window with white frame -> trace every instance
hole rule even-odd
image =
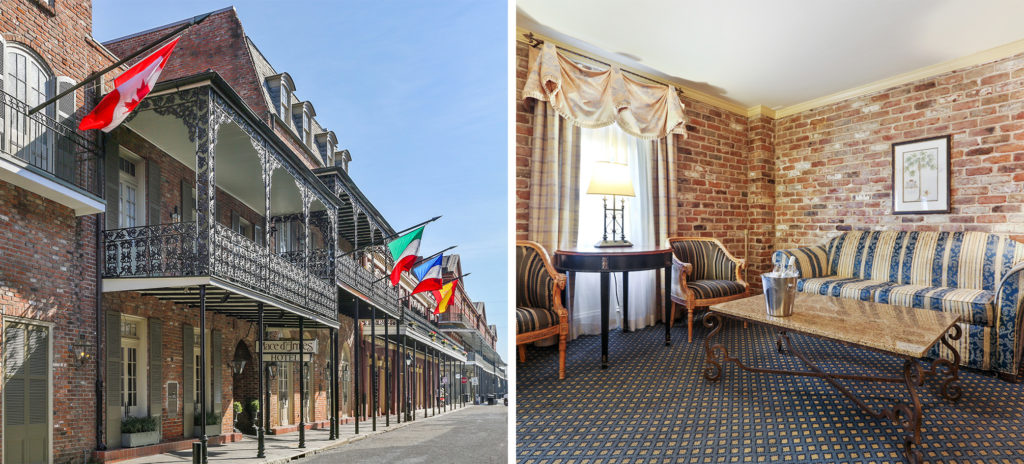
[[[302,117],[302,138],[303,142],[308,146],[312,147],[311,124],[311,119],[308,112],[304,110]]]
[[[291,94],[286,84],[282,81],[279,88],[279,98],[280,102],[279,113],[280,117],[285,121],[289,120],[291,112]]]
[[[137,317],[121,315],[121,354],[122,361],[121,384],[121,403],[123,416],[144,417],[148,414],[147,407],[147,360],[146,319]]]
[[[26,108],[34,107],[46,100],[53,94],[54,78],[41,58],[28,49],[16,44],[9,44],[6,48],[5,64],[6,74],[3,79],[4,91],[25,104]],[[10,144],[10,151],[31,164],[51,172],[53,163],[51,135],[42,124],[32,124],[29,118],[7,110],[5,116],[12,118],[7,128],[10,132],[7,138]],[[53,105],[44,110],[48,116],[53,116]]]
[[[121,156],[118,161],[119,169],[118,202],[119,227],[124,228],[140,226],[145,224],[144,214],[145,196],[145,186],[144,163],[142,159],[126,151],[122,151]]]

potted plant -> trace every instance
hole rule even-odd
[[[207,418],[206,424],[207,426],[207,437],[220,435],[221,431],[220,428],[221,416],[213,412],[208,412],[206,416]],[[201,414],[197,413],[194,416],[194,428],[193,428],[195,437],[200,437],[202,433],[200,426],[202,422]]]
[[[238,401],[234,401],[232,405],[233,409],[233,417],[234,421],[233,426],[233,432],[239,432],[239,417],[243,411],[242,403]]]
[[[160,433],[157,429],[158,426],[156,418],[150,416],[144,417],[136,417],[128,416],[122,419],[121,426],[121,437],[122,447],[129,448],[144,446],[159,443],[160,439]]]

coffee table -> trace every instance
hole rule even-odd
[[[958,374],[960,355],[951,342],[962,337],[957,315],[943,312],[810,294],[798,293],[794,302],[793,315],[785,317],[768,317],[763,294],[711,306],[703,318],[703,326],[712,329],[704,341],[707,366],[703,373],[706,379],[716,381],[722,376],[722,363],[731,362],[750,372],[803,376],[822,378],[875,418],[888,418],[902,430],[904,450],[909,461],[915,463],[922,461],[920,451],[912,447],[921,443],[920,433],[922,410],[917,387],[922,386],[926,377],[937,377],[941,396],[950,401],[956,402],[962,395]],[[904,359],[901,375],[888,377],[826,372],[815,365],[804,355],[794,350],[789,336],[791,332],[833,341],[898,357]],[[802,371],[752,367],[731,356],[725,346],[712,341],[722,328],[723,317],[770,326],[776,330],[776,348],[781,353],[788,351],[806,364],[810,370]],[[909,393],[910,401],[899,401],[880,409],[873,408],[840,383],[840,380],[904,383]],[[953,362],[942,358],[933,360],[924,367],[920,361],[937,342],[953,353]]]

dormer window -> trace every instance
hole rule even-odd
[[[285,84],[280,87],[280,97],[279,116],[283,119],[287,120],[290,112],[289,110],[291,107],[291,95],[289,90]]]
[[[283,121],[289,121],[291,116],[292,111],[293,97],[295,89],[293,81],[287,73],[282,73],[274,76],[267,77],[266,82],[266,89],[270,96],[273,104],[273,110]]]
[[[304,110],[302,117],[302,139],[304,143],[308,146],[312,146],[311,124],[311,120],[310,116],[308,112]]]

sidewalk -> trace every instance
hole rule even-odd
[[[306,446],[303,450],[298,448],[299,433],[295,432],[282,435],[265,435],[265,458],[256,458],[257,441],[255,437],[246,435],[241,441],[208,447],[208,459],[210,463],[221,463],[272,464],[285,463],[301,457],[315,454],[375,435],[398,429],[410,424],[431,420],[472,406],[468,404],[462,408],[450,409],[446,412],[439,411],[435,417],[432,410],[420,409],[416,411],[416,421],[397,423],[398,415],[390,415],[390,426],[385,426],[385,416],[377,416],[377,432],[372,431],[372,419],[359,422],[359,435],[354,434],[355,423],[340,425],[340,439],[328,440],[329,430],[307,430],[305,436]],[[192,462],[192,451],[190,449],[116,462],[127,464],[179,464]],[[424,416],[428,411],[429,417]]]

